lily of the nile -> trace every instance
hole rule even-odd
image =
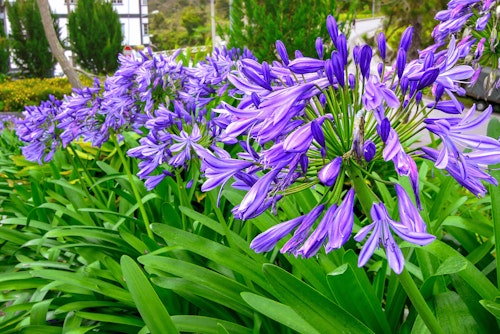
[[[474,57],[469,57],[469,61],[476,71],[477,75],[471,80],[474,82],[478,75],[482,66],[486,66],[496,69],[500,69],[499,56],[500,58],[500,45],[498,37],[498,28],[500,21],[500,1],[485,0],[487,1],[449,1],[448,8],[437,13],[435,18],[441,22],[433,30],[433,36],[437,43],[443,43],[453,35],[460,35],[464,38],[470,38],[471,43],[470,47],[476,50]],[[496,87],[500,87],[500,78],[498,78],[497,71],[492,70],[488,78],[486,83],[489,88]],[[484,52],[485,56],[479,59],[478,55]]]
[[[100,130],[100,122],[97,115],[101,106],[102,98],[99,93],[101,89],[99,80],[95,79],[93,87],[85,87],[81,89],[74,89],[73,94],[65,98],[60,112],[55,118],[58,122],[57,127],[62,130],[60,136],[63,146],[66,146],[75,140],[82,139],[89,142],[94,142],[94,140],[101,137]]]
[[[55,118],[61,111],[62,101],[58,100],[53,96],[49,96],[49,100],[43,102],[38,106],[27,106],[23,112],[22,117],[16,123],[16,133],[20,140],[26,143],[22,148],[22,152],[25,158],[30,161],[35,161],[41,164],[51,161],[57,148],[61,146],[60,130],[56,128],[57,122]]]
[[[395,221],[390,217],[384,204],[382,203],[374,203],[371,210],[372,223],[362,228],[353,238],[359,242],[363,241],[371,231],[371,235],[365,243],[360,252],[358,261],[358,265],[362,266],[366,264],[377,248],[381,246],[385,248],[387,260],[391,268],[399,275],[404,268],[404,257],[402,252],[392,234],[393,231],[403,240],[414,244],[423,246],[428,244],[434,240],[436,236],[423,232],[413,231],[406,225]]]
[[[70,96],[65,97],[61,112],[56,116],[57,126],[62,132],[61,139],[64,147],[74,140],[80,139],[92,143],[93,146],[100,147],[114,135],[120,136],[123,131],[134,131],[140,133],[141,129],[149,118],[148,114],[161,103],[157,102],[160,92],[163,98],[174,90],[179,79],[182,75],[182,65],[174,61],[177,54],[168,57],[153,55],[150,51],[146,54],[142,52],[138,58],[119,56],[120,66],[113,76],[107,78],[104,82],[102,90],[100,82],[96,79],[93,86],[75,90]]]
[[[483,135],[471,134],[467,132],[477,127],[489,119],[493,108],[490,106],[480,115],[474,118],[476,109],[474,104],[463,118],[456,117],[450,118],[427,118],[425,121],[427,129],[441,138],[443,146],[435,162],[436,167],[442,169],[446,168],[450,162],[450,157],[457,163],[457,167],[460,172],[461,178],[465,179],[467,175],[467,160],[465,159],[463,151],[467,149],[470,152],[488,152],[489,156],[500,155],[500,141]]]
[[[148,110],[149,118],[145,123],[146,135],[139,139],[140,145],[128,151],[128,155],[140,160],[138,177],[146,180],[145,184],[148,189],[153,189],[167,176],[175,175],[175,170],[184,170],[193,171],[200,168],[199,164],[191,165],[192,158],[198,158],[200,154],[211,154],[204,151],[214,144],[220,133],[218,123],[212,121],[212,114],[207,110],[208,106],[217,106],[224,95],[235,89],[229,84],[227,77],[231,70],[235,68],[237,59],[253,59],[253,55],[247,50],[229,49],[215,49],[214,54],[192,67],[183,66],[174,59],[177,54],[169,58],[158,58],[162,61],[150,62],[151,66],[155,65],[154,70],[150,68],[151,78],[143,75],[139,86],[149,87],[140,91],[139,96],[151,93],[154,102],[152,108]],[[219,123],[226,124],[224,120],[220,118]],[[159,69],[160,64],[164,67]]]
[[[333,18],[329,17],[326,24],[335,49],[330,55],[322,53],[324,40],[316,39],[318,58],[299,56],[292,60],[282,42],[275,43],[281,61],[270,64],[253,60],[240,61],[238,69],[229,74],[228,79],[238,90],[239,105],[224,104],[217,111],[221,119],[222,137],[225,143],[242,143],[241,165],[233,158],[230,169],[214,168],[213,158],[203,161],[207,188],[234,180],[233,187],[247,191],[242,201],[233,211],[236,218],[247,220],[271,208],[276,213],[291,194],[304,191],[318,201],[313,207],[298,207],[300,216],[261,233],[251,245],[257,251],[268,251],[289,235],[293,236],[281,248],[282,252],[305,257],[313,256],[323,248],[326,253],[343,246],[351,236],[357,199],[360,211],[359,219],[362,223],[372,221],[355,240],[361,241],[373,229],[373,235],[365,247],[360,265],[365,265],[380,241],[389,251],[388,257],[392,268],[401,273],[404,260],[390,231],[394,231],[398,237],[416,245],[425,245],[435,238],[428,234],[424,220],[420,216],[421,204],[417,158],[423,157],[437,162],[437,167],[445,169],[475,195],[485,193],[481,181],[494,182],[487,172],[487,165],[500,161],[499,154],[486,154],[487,150],[497,149],[498,140],[481,138],[476,140],[464,133],[487,119],[489,115],[472,120],[472,112],[454,120],[445,117],[428,119],[429,111],[436,109],[462,116],[463,105],[454,96],[463,93],[462,84],[469,82],[476,71],[464,61],[474,49],[470,38],[457,42],[454,37],[447,43],[436,44],[423,50],[418,59],[408,60],[406,53],[411,45],[413,29],[409,27],[403,34],[395,63],[389,68],[379,66],[378,73],[372,73],[371,66],[376,52],[368,45],[358,46],[348,53],[343,33],[339,31]],[[401,224],[391,220],[379,198],[377,182],[393,184],[398,198]],[[445,145],[438,151],[427,147],[419,151],[408,144],[416,141],[423,131],[431,131],[442,137]],[[411,201],[409,195],[392,180],[408,178],[412,187]],[[430,87],[437,99],[427,107],[423,100],[423,90]],[[385,37],[381,34],[378,38],[378,53],[385,59]],[[451,96],[451,102],[440,101],[443,96]],[[385,172],[382,176],[372,172],[382,168]],[[350,71],[346,65],[352,61],[355,67]],[[458,144],[469,153],[459,153]]]
[[[246,47],[242,50],[235,48],[230,49],[225,48],[215,48],[213,53],[198,63],[191,67],[185,66],[186,79],[183,85],[183,89],[179,93],[179,97],[187,103],[193,101],[196,105],[198,109],[204,109],[208,103],[226,94],[233,95],[233,89],[227,81],[227,77],[231,71],[235,66],[237,60],[245,58],[256,59]]]

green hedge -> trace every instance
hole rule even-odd
[[[24,110],[24,107],[30,105],[38,105],[43,101],[48,99],[49,95],[53,95],[57,98],[60,99],[72,92],[72,88],[67,78],[50,78],[48,79],[34,78],[26,79],[11,80],[7,79],[0,82],[0,111],[20,111]],[[84,85],[91,85],[90,79],[86,78],[82,78]]]

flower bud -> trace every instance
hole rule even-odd
[[[386,41],[385,34],[382,32],[378,34],[377,38],[378,46],[380,56],[384,61],[386,58]]]
[[[368,78],[370,73],[370,65],[372,57],[372,50],[370,46],[369,45],[365,45],[361,48],[360,57],[360,62],[359,64],[361,72],[363,76],[363,77]]]
[[[279,40],[277,40],[276,43],[276,49],[283,63],[283,64],[287,66],[289,63],[289,59],[287,51],[285,46],[283,42]]]
[[[330,162],[322,168],[318,174],[318,179],[319,177],[320,182],[327,186],[332,186],[335,182],[339,174],[341,168],[342,162],[342,157],[339,156]]]
[[[365,141],[363,150],[364,156],[366,162],[370,162],[373,158],[375,155],[376,151],[376,147],[374,143],[370,140],[366,140],[368,141]]]
[[[410,26],[403,32],[401,39],[399,49],[401,49],[407,52],[410,46],[412,41],[413,32],[413,28],[414,27]]]
[[[324,49],[323,42],[321,37],[317,37],[315,45],[317,54],[320,59],[323,59],[324,53]]]
[[[326,26],[329,34],[333,42],[335,43],[338,36],[338,27],[336,21],[334,17],[330,15],[328,15],[326,22]]]

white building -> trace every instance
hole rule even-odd
[[[122,32],[124,36],[123,45],[138,46],[145,46],[150,45],[148,21],[148,11],[147,0],[105,0],[112,3],[115,10],[118,13],[122,27]],[[61,40],[65,40],[68,36],[68,31],[67,27],[68,21],[68,13],[74,10],[77,4],[78,0],[48,0],[50,5],[51,10],[55,16],[59,18],[59,26],[61,29]]]
[[[104,0],[111,2],[120,19],[124,39],[122,43],[124,46],[140,47],[150,45],[148,18],[148,11],[147,0]],[[69,48],[68,38],[68,19],[69,13],[75,10],[78,0],[48,0],[52,12],[58,19],[61,34],[60,37],[63,42],[65,48]],[[13,2],[16,0],[0,0],[0,21],[3,21],[5,31],[8,36],[10,32],[10,24],[7,18],[8,14],[4,5],[5,2]],[[62,73],[58,64],[56,67],[56,75]],[[71,59],[71,52],[66,50],[66,56]],[[16,67],[12,64],[13,68]]]

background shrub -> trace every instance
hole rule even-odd
[[[7,2],[8,10],[9,13],[8,18],[11,26],[10,43],[13,52],[12,56],[14,61],[23,75],[31,77],[53,77],[54,69],[56,61],[51,52],[43,27],[40,14],[35,0],[23,0],[14,2]],[[54,27],[58,36],[60,30],[57,23],[57,20],[53,18],[54,22]]]
[[[75,10],[69,16],[69,21],[68,26],[71,45],[71,49],[77,56],[76,60],[78,64],[87,70],[95,74],[112,73],[118,68],[117,55],[121,52],[123,38],[119,16],[110,2],[89,0],[82,0],[78,2]]]
[[[67,78],[48,78],[44,79],[38,78],[28,78],[30,79],[10,80],[5,80],[0,83],[0,111],[22,111],[26,105],[38,105],[43,101],[47,100],[49,95],[53,95],[58,99],[62,99],[64,95],[71,94],[72,88]],[[84,85],[89,86],[91,85],[91,80],[85,77],[86,78],[81,78]]]

